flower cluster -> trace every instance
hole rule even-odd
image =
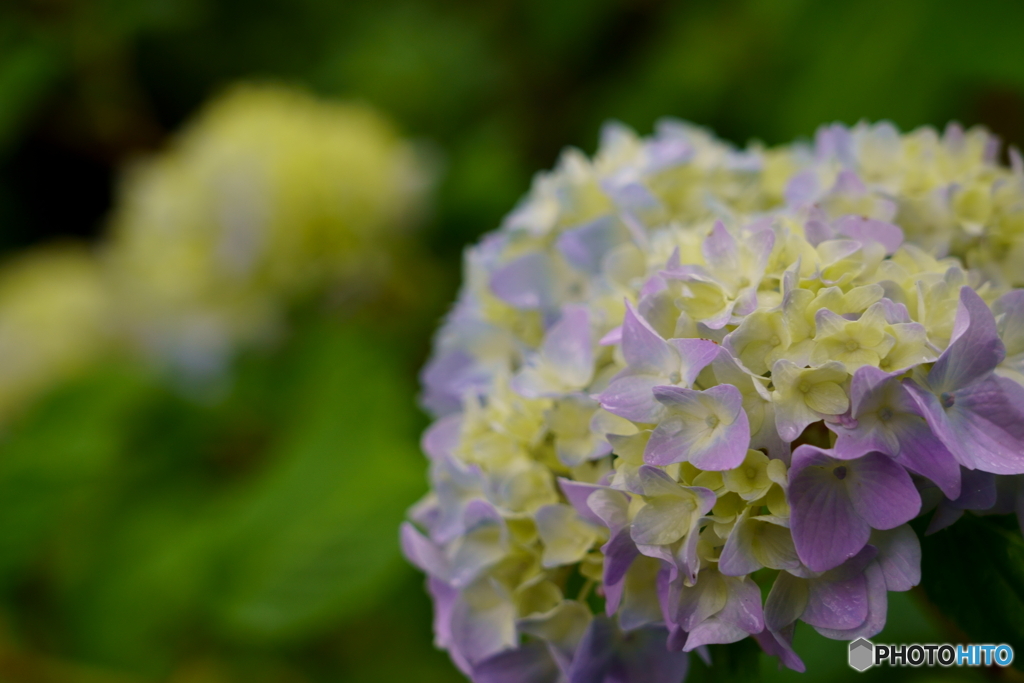
[[[689,652],[750,637],[792,669],[805,668],[791,644],[797,620],[836,640],[872,636],[884,626],[888,591],[907,591],[920,579],[920,545],[908,521],[934,507],[933,529],[952,522],[966,509],[1004,511],[1024,505],[1020,476],[1024,461],[1024,293],[1014,289],[1024,274],[1024,170],[1014,152],[1012,169],[997,164],[998,143],[983,130],[923,129],[902,136],[890,124],[824,127],[812,144],[738,150],[687,124],[669,120],[648,140],[610,124],[593,161],[570,149],[495,232],[466,253],[466,283],[436,340],[435,354],[423,373],[424,404],[438,419],[423,437],[433,490],[413,509],[401,535],[406,556],[426,573],[435,608],[435,641],[473,681],[594,680],[677,682],[684,678]]]
[[[358,105],[327,102],[297,90],[267,85],[240,85],[213,101],[161,154],[138,163],[124,177],[106,256],[126,330],[145,351],[177,367],[203,374],[221,367],[234,346],[265,337],[278,326],[285,304],[317,288],[340,281],[350,291],[379,285],[389,274],[392,257],[408,225],[422,207],[430,177],[421,154],[376,112]]]

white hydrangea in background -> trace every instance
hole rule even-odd
[[[237,85],[212,102],[174,138],[167,150],[138,162],[125,174],[104,255],[125,329],[147,352],[174,365],[200,374],[218,370],[237,345],[265,338],[276,330],[288,303],[331,284],[353,292],[377,288],[393,269],[393,255],[423,210],[431,176],[422,154],[384,118],[363,105],[326,101],[281,85]]]
[[[238,347],[268,339],[280,330],[288,310],[304,298],[330,291],[358,300],[394,281],[401,269],[397,261],[412,242],[412,233],[424,210],[434,171],[420,147],[401,137],[389,121],[364,105],[326,101],[284,86],[241,84],[215,99],[159,154],[137,162],[125,174],[107,231],[94,246],[57,244],[14,255],[0,265],[0,413],[0,426],[48,391],[106,355],[141,356],[187,380],[218,378]]]

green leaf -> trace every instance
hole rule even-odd
[[[952,526],[922,539],[922,585],[930,600],[975,643],[1009,643],[1018,653],[1024,650],[1024,542],[1013,518],[983,517],[966,514]],[[1024,661],[1015,660],[1014,666],[1021,667]]]

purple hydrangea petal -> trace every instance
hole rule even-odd
[[[834,449],[836,457],[852,459],[872,451],[877,451],[893,457],[902,465],[916,473],[932,480],[948,495],[958,496],[960,481],[959,466],[956,459],[933,433],[924,419],[919,414],[920,410],[905,386],[898,381],[894,373],[886,373],[869,365],[857,370],[851,381],[850,395],[851,405],[849,416],[827,426],[838,435]]]
[[[964,510],[988,510],[997,504],[997,488],[995,475],[984,471],[962,469],[962,485],[960,494],[957,498],[944,500],[940,502],[928,525],[926,536],[934,533],[956,522],[963,514]]]
[[[442,418],[436,421],[425,431],[421,440],[421,448],[428,457],[434,461],[447,457],[451,457],[453,451],[458,445],[461,435],[463,417],[461,413],[455,413]]]
[[[570,505],[585,519],[595,524],[606,525],[606,521],[601,518],[588,504],[588,498],[595,491],[608,489],[600,485],[581,482],[559,477],[558,484]],[[616,496],[622,497],[624,505],[629,503],[623,492],[613,491]]]
[[[767,627],[759,633],[752,635],[766,654],[778,657],[780,662],[780,670],[783,666],[789,669],[801,673],[806,672],[806,666],[792,647],[794,625],[790,625],[779,631],[775,631]]]
[[[848,168],[842,170],[838,173],[830,192],[840,194],[859,196],[863,195],[868,191],[864,182],[856,172]],[[852,138],[850,131],[840,126],[834,126],[834,131],[837,136],[845,139],[844,145],[848,148],[841,153],[845,166],[852,166],[856,163],[853,151]]]
[[[597,343],[601,346],[611,346],[620,345],[622,341],[622,333],[623,329],[621,324],[618,326],[613,328],[602,337]]]
[[[677,625],[669,623],[669,634],[666,643],[666,647],[669,651],[676,652],[682,652],[689,634]],[[707,651],[707,646],[697,649],[698,653]]]
[[[713,362],[721,351],[721,347],[713,341],[702,339],[669,339],[668,343],[678,354],[680,362],[678,371],[679,381],[673,383],[685,386],[691,386],[702,370]]]
[[[750,635],[761,632],[764,628],[764,621],[759,588],[750,577],[723,577],[728,597],[723,608],[691,629],[683,650],[690,651],[703,645],[736,642]]]
[[[878,453],[870,453],[848,464],[849,474],[843,482],[857,514],[873,528],[885,530],[894,528],[914,518],[922,508],[920,496],[910,477],[902,467],[886,456]]]
[[[990,309],[974,290],[966,286],[961,288],[959,302],[950,345],[941,355],[929,371],[928,384],[938,394],[955,391],[982,378],[999,365],[1005,357],[1005,348],[997,333],[996,321]]]
[[[669,138],[665,139],[656,138],[647,142],[644,148],[646,160],[644,170],[648,173],[656,173],[685,164],[693,158],[695,150],[692,144],[686,140]]]
[[[452,608],[451,625],[452,645],[472,666],[499,652],[515,647],[518,640],[515,625],[515,606],[509,597],[502,594],[501,590],[491,580],[483,579],[461,593]]]
[[[921,548],[919,539],[913,529],[906,524],[890,530],[873,531],[869,543],[878,549],[877,563],[883,574],[886,590],[900,592],[909,590],[920,583],[921,575]]]
[[[542,353],[546,360],[559,369],[565,376],[571,376],[581,385],[588,383],[593,372],[593,363],[592,338],[588,311],[586,307],[574,305],[564,307],[562,316],[557,323],[548,330],[541,348]]]
[[[850,381],[850,397],[851,413],[854,418],[864,410],[868,405],[877,399],[881,390],[888,387],[894,377],[894,373],[888,373],[867,364],[856,371]]]
[[[838,630],[848,630],[860,626],[868,616],[868,591],[866,578],[862,573],[839,580],[831,581],[822,579],[809,581],[807,607],[799,619],[813,626]]]
[[[794,207],[799,207],[814,201],[819,195],[821,191],[816,172],[809,170],[794,175],[788,182],[784,191],[787,206]]]
[[[429,495],[422,498],[408,510],[408,518],[417,526],[426,530],[431,539],[436,539],[435,531],[439,526],[441,515],[440,502],[436,495],[434,496]]]
[[[693,526],[687,536],[672,555],[670,560],[671,564],[670,579],[675,582],[678,576],[685,585],[691,586],[695,584],[701,565],[701,560],[697,550],[697,544],[699,540],[701,528],[709,522],[708,517],[701,517],[694,522]],[[714,504],[714,499],[706,504],[706,510],[710,511]]]
[[[754,539],[753,530],[748,516],[744,516],[736,521],[727,539],[719,558],[719,571],[726,576],[740,576],[752,573],[762,567],[761,563],[757,560],[753,553],[752,547]]]
[[[502,266],[493,273],[490,282],[491,291],[500,299],[511,306],[524,310],[544,309],[551,305],[550,297],[554,289],[552,269],[549,257],[543,252],[532,252]]]
[[[675,607],[678,601],[678,594],[679,588],[678,573],[673,573],[670,569],[669,571],[663,571],[658,574],[658,583],[657,587],[661,610],[661,623],[667,625],[671,628],[677,628],[673,621],[673,615]],[[669,649],[680,649],[682,648],[672,648],[671,645]]]
[[[953,427],[958,433],[970,435],[976,445],[986,445],[990,453],[999,453],[1002,457],[1000,463],[993,463],[994,467],[988,470],[998,474],[1015,474],[1024,473],[1024,387],[1010,380],[997,376],[991,376],[956,393],[956,401],[961,410],[948,410],[947,414]]]
[[[468,503],[483,496],[484,476],[477,465],[466,465],[453,457],[442,457],[434,461],[431,466],[431,478],[438,500],[438,515],[436,526],[430,529],[432,539],[439,544],[445,544],[464,532],[464,511]]]
[[[665,645],[668,632],[662,627],[644,627],[624,635],[611,618],[597,617],[591,623],[579,646],[570,671],[569,683],[681,683],[687,674],[689,657],[686,653],[668,651]]]
[[[597,617],[591,623],[583,637],[577,650],[569,675],[570,683],[604,683],[609,677],[609,671],[616,663],[616,650],[618,630],[614,622],[606,618]]]
[[[834,160],[838,161],[848,168],[853,165],[854,160],[852,136],[847,128],[841,124],[821,125],[815,133],[815,152],[818,160]],[[856,180],[856,175],[848,170],[842,170],[837,179],[837,184],[844,182],[850,183]]]
[[[758,229],[753,228],[756,223],[747,226],[747,230],[756,229],[753,233],[746,236],[744,240],[744,245],[755,257],[755,272],[759,281],[763,276],[776,242],[776,234],[771,228],[771,222],[762,221],[762,227]]]
[[[870,453],[856,460],[838,460],[826,451],[804,445],[795,451],[790,476],[791,525],[794,542],[801,560],[813,571],[824,571],[837,566],[860,551],[868,541],[871,528],[890,529],[907,522],[920,512],[921,499],[910,477],[902,467],[883,454]]]
[[[866,584],[868,615],[858,627],[846,630],[815,627],[818,632],[825,637],[837,640],[853,640],[860,637],[870,638],[880,632],[885,625],[887,614],[887,594],[884,574],[877,562],[872,562],[864,569],[864,576]]]
[[[531,641],[523,644],[516,648],[500,652],[480,662],[473,667],[471,677],[474,683],[520,683],[527,681],[541,683],[558,683],[563,680],[561,672],[545,643],[538,641]]]
[[[601,183],[603,189],[615,204],[616,208],[622,212],[634,215],[656,214],[663,208],[661,202],[644,184],[635,180],[625,180],[617,178],[612,178]]]
[[[904,237],[902,229],[896,225],[887,222],[852,214],[843,216],[835,220],[833,224],[838,233],[862,242],[873,241],[883,245],[887,254],[892,254],[899,248],[903,241]]]
[[[420,374],[420,381],[423,388],[421,403],[432,415],[443,415],[461,409],[463,393],[466,383],[464,379],[472,374],[476,367],[476,362],[473,356],[461,349],[454,349],[445,353],[440,354],[431,359]]]
[[[735,239],[720,220],[716,220],[711,231],[703,243],[702,248],[703,255],[708,266],[713,270],[724,269],[736,270],[739,266],[739,250]]]
[[[513,378],[512,387],[517,393],[529,398],[564,395],[568,392],[581,389],[589,383],[593,374],[593,359],[592,338],[588,310],[582,306],[571,305],[565,307],[559,320],[547,331],[539,353],[528,360],[528,364]]]
[[[908,324],[913,322],[908,310],[905,304],[894,302],[887,296],[880,299],[878,303],[882,306],[886,321],[890,324]]]
[[[466,396],[481,395],[488,391],[496,374],[508,373],[521,354],[521,344],[507,331],[473,318],[459,318],[456,311],[449,315],[448,323],[438,337],[439,353],[425,366],[420,377],[425,390],[420,402],[436,417],[461,410]]]
[[[951,525],[960,519],[964,515],[964,510],[950,506],[943,501],[937,508],[930,519],[925,535],[930,535]]]
[[[631,498],[628,494],[618,490],[607,488],[601,488],[589,495],[587,499],[587,505],[603,522],[612,532],[628,526],[628,509]]]
[[[563,231],[557,239],[556,246],[568,263],[574,267],[589,274],[597,274],[600,270],[602,259],[610,250],[625,239],[624,231],[614,216],[606,215],[574,228]]]
[[[608,617],[614,616],[620,606],[625,589],[624,574],[622,579],[616,584],[607,584],[602,587],[605,599],[605,610]]]
[[[860,551],[867,542],[870,535],[870,525],[859,515],[839,474],[845,477],[848,472],[840,469],[848,466],[849,461],[840,461],[812,447],[802,445],[794,453],[790,477],[791,529],[798,554],[802,562],[813,571],[824,571],[837,566]]]
[[[655,465],[665,465],[686,460],[700,469],[721,471],[737,467],[743,460],[750,444],[750,429],[746,414],[742,407],[742,395],[736,387],[729,385],[717,385],[706,390],[699,391],[678,387],[658,387],[653,390],[657,400],[667,407],[671,417],[662,421],[652,434],[644,454],[645,462]]]
[[[448,650],[454,662],[459,670],[468,675],[470,671],[469,663],[455,645],[452,632],[452,619],[455,606],[459,596],[459,590],[442,581],[428,576],[427,583],[427,589],[432,599],[434,610],[433,626],[434,638],[434,643],[437,648]]]
[[[929,479],[939,487],[946,496],[958,497],[961,486],[961,468],[954,457],[923,420],[908,419],[896,420],[891,428],[899,441],[901,448],[896,461],[913,472]]]
[[[653,388],[664,384],[665,378],[659,375],[645,374],[619,374],[597,398],[602,408],[615,415],[640,423],[654,423],[664,411],[663,407],[654,397]]]
[[[429,576],[443,580],[447,578],[449,570],[447,561],[441,549],[417,531],[413,525],[405,521],[400,528],[400,539],[402,551],[407,560]]]
[[[623,356],[632,371],[667,374],[678,370],[679,362],[678,356],[668,344],[640,314],[628,300],[622,327],[622,350]]]
[[[821,574],[816,578],[833,581],[841,581],[856,575],[862,574],[867,566],[878,557],[878,549],[871,545],[867,545],[855,555],[837,567]],[[812,577],[812,581],[816,577]]]
[[[816,247],[821,243],[836,238],[836,231],[827,221],[825,216],[819,215],[808,219],[804,226],[805,237],[810,244]]]
[[[623,528],[614,533],[602,548],[604,556],[603,583],[607,592],[611,586],[619,586],[633,562],[640,554],[627,528]],[[621,589],[613,602],[611,597],[606,596],[606,606],[609,611],[609,616],[617,610],[617,599],[621,594]]]
[[[645,147],[647,158],[647,170],[655,173],[663,170],[684,164],[692,158],[695,152],[693,145],[686,140],[670,138],[652,140]]]
[[[667,631],[661,627],[644,627],[625,635],[619,649],[618,658],[619,666],[612,666],[612,675],[606,681],[617,683],[682,683],[688,671],[689,659],[686,653],[669,651],[666,647]]]
[[[908,380],[905,385],[916,401],[933,432],[961,464],[970,469],[977,469],[998,474],[1024,474],[1024,388],[1016,382],[991,374],[963,388],[937,395]]]
[[[481,499],[471,500],[466,506],[463,515],[464,534],[458,540],[450,562],[450,582],[456,586],[465,586],[475,580],[482,571],[502,559],[507,551],[508,531],[504,520],[494,506]]]
[[[725,582],[725,577],[718,572],[708,571],[699,574],[697,583],[691,587],[683,587],[679,593],[679,600],[674,620],[683,630],[690,632],[701,623],[723,609],[728,601],[728,588]]]

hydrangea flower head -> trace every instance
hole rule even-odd
[[[303,92],[279,86],[238,85],[213,101],[158,155],[140,162],[126,172],[112,224],[107,256],[131,335],[150,353],[181,368],[202,372],[217,368],[235,345],[261,338],[275,327],[284,304],[317,288],[341,282],[352,293],[380,284],[391,268],[396,246],[422,204],[429,177],[421,155],[381,116],[364,106],[319,100]]]
[[[52,386],[72,376],[106,351],[113,340],[113,310],[111,298],[99,264],[85,248],[66,244],[37,248],[17,256],[0,267],[0,352],[5,360],[0,367],[0,423],[4,423]]]
[[[836,640],[873,636],[885,626],[887,591],[906,591],[920,581],[920,544],[908,524],[930,501],[941,500],[932,527],[950,523],[965,510],[1000,506],[993,477],[1024,474],[1024,291],[1018,290],[1024,250],[1024,168],[996,163],[996,141],[983,130],[923,129],[902,135],[889,124],[823,127],[812,144],[738,150],[688,124],[667,120],[650,139],[609,124],[594,159],[567,150],[554,171],[538,175],[530,192],[499,228],[466,253],[466,281],[423,373],[425,407],[438,419],[424,436],[432,488],[401,529],[404,552],[426,574],[435,605],[435,640],[474,681],[682,681],[690,652],[751,637],[788,668],[805,669],[791,642],[797,620]]]

